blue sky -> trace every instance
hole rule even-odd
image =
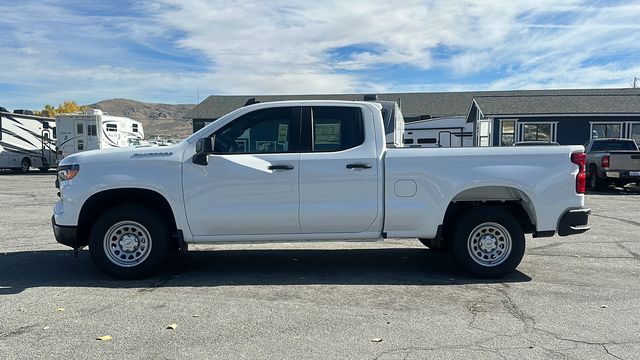
[[[0,105],[10,109],[25,108],[40,109],[46,104],[56,105],[68,99],[85,104],[117,97],[149,102],[194,103],[212,94],[287,94],[494,90],[574,88],[630,87],[635,76],[640,77],[640,1],[489,0],[475,1],[424,0],[281,1],[243,1],[187,0],[133,1],[25,0],[17,2],[3,1],[0,6]]]

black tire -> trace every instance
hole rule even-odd
[[[433,239],[425,239],[419,238],[418,240],[425,246],[430,249],[434,251],[445,251],[448,249],[445,245],[444,241],[435,242]]]
[[[596,166],[595,165],[591,165],[589,169],[589,185],[590,189],[596,191],[601,190],[604,186],[604,181],[599,177]]]
[[[462,214],[454,231],[451,246],[453,256],[459,265],[471,275],[480,278],[500,278],[514,271],[522,259],[525,249],[524,233],[520,224],[510,213],[503,209],[498,207],[483,206],[470,209]]]
[[[151,274],[159,268],[167,259],[171,249],[171,243],[170,230],[163,216],[144,206],[133,204],[129,205],[122,205],[109,209],[98,218],[91,229],[89,243],[89,250],[92,259],[99,269],[111,277],[119,279],[139,279]]]
[[[25,157],[25,158],[22,159],[21,162],[20,168],[17,169],[17,172],[20,173],[24,173],[29,171],[31,164],[31,163],[30,159]]]

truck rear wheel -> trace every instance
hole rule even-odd
[[[108,210],[98,218],[91,229],[89,243],[89,250],[93,261],[103,272],[112,277],[120,279],[134,279],[141,278],[150,274],[157,269],[167,258],[170,251],[170,231],[161,215],[142,205],[121,205]]]
[[[478,207],[464,212],[453,234],[452,253],[458,264],[473,276],[480,278],[497,278],[505,276],[515,270],[524,256],[525,244],[524,233],[521,226],[515,218],[505,210],[497,207]]]
[[[592,190],[601,190],[604,186],[604,181],[598,176],[598,172],[596,167],[595,165],[591,165],[589,169],[589,185]]]

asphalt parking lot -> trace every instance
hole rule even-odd
[[[640,189],[631,187],[587,195],[587,205],[592,208],[591,231],[578,236],[528,239],[526,255],[517,272],[499,282],[470,279],[456,269],[447,255],[426,249],[417,241],[391,239],[381,243],[333,243],[252,245],[196,246],[163,273],[146,280],[125,282],[108,279],[93,266],[86,250],[76,259],[71,251],[55,242],[50,225],[51,210],[56,200],[53,174],[1,175],[0,180],[0,359],[51,358],[194,359],[198,358],[245,359],[287,358],[420,359],[428,358],[521,359],[639,359],[640,351]],[[96,340],[108,334],[111,340]]]

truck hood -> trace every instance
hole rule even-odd
[[[163,159],[176,158],[180,158],[185,146],[189,144],[185,142],[181,142],[170,146],[159,146],[149,147],[150,146],[114,148],[104,149],[86,151],[70,155],[64,158],[59,164],[61,166],[67,165],[89,163],[93,164],[102,163],[124,162],[128,160]]]

